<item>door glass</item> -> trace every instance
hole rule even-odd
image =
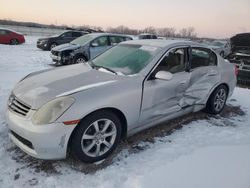
[[[4,30],[0,30],[0,35],[6,35],[8,33]]]
[[[62,38],[67,38],[72,37],[72,33],[71,32],[67,32],[61,35]]]
[[[82,33],[78,32],[73,32],[72,36],[73,34],[73,37],[78,37],[82,36]]]
[[[215,53],[208,49],[200,48],[192,48],[192,52],[191,69],[193,69],[199,67],[209,66],[213,66],[217,65],[217,58]]]
[[[181,49],[175,49],[169,52],[163,59],[158,66],[154,72],[157,73],[159,71],[167,71],[172,73],[173,74],[178,72],[182,72],[185,71],[185,49],[183,48],[179,48]]]
[[[103,47],[108,46],[108,40],[106,36],[104,37],[100,37],[96,39],[92,42],[92,47]]]
[[[111,35],[110,40],[111,45],[115,45],[125,40],[124,39],[123,37],[116,36],[112,36]]]

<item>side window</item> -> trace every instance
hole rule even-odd
[[[102,37],[100,37],[94,40],[91,44],[92,47],[101,47],[108,46],[108,40],[106,36]]]
[[[8,32],[4,30],[0,30],[0,35],[4,35],[8,34]]]
[[[133,40],[131,38],[127,37],[125,37],[124,41],[126,41]]]
[[[192,48],[192,52],[191,69],[193,69],[199,67],[209,66],[213,66],[217,65],[217,57],[215,53],[208,49],[202,48]]]
[[[72,33],[71,32],[67,32],[63,34],[60,36],[64,38],[67,37],[72,37]]]
[[[125,40],[124,39],[123,37],[115,36],[110,36],[110,41],[111,45],[115,45]]]
[[[74,37],[78,37],[82,36],[82,33],[78,32],[73,32],[72,35]]]
[[[157,36],[156,35],[152,35],[152,39],[157,39]]]
[[[185,50],[186,52],[185,48],[180,48],[178,49],[174,49],[169,52],[162,60],[154,72],[163,71],[167,71],[172,73],[172,74],[185,71]]]

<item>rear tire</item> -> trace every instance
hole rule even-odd
[[[18,45],[19,43],[18,39],[11,39],[10,42],[11,45]]]
[[[50,43],[49,49],[51,50],[58,45],[56,44],[58,43],[52,43],[51,45]]]
[[[119,118],[113,113],[109,111],[105,110],[101,110],[87,116],[87,117],[83,119],[74,132],[71,139],[70,147],[73,153],[77,158],[83,162],[88,163],[92,163],[106,158],[112,153],[119,143],[121,139],[121,122]]]
[[[207,102],[206,107],[206,111],[211,114],[219,114],[223,109],[225,105],[227,98],[228,94],[228,90],[226,86],[225,85],[221,85],[217,87],[210,96]]]

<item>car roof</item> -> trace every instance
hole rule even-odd
[[[133,38],[131,36],[120,34],[106,33],[91,33],[87,35],[89,35],[96,36],[94,37],[105,36],[119,36]]]
[[[163,48],[174,45],[189,45],[194,46],[205,47],[204,45],[194,42],[190,41],[178,40],[166,40],[156,39],[152,39],[150,40],[133,40],[124,42],[122,43],[131,44],[138,45],[151,46],[161,48]]]

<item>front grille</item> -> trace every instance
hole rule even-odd
[[[12,96],[11,94],[9,98],[8,105],[9,109],[18,114],[25,117],[31,108],[32,107],[28,105],[23,102],[16,97],[12,94]]]
[[[31,142],[17,134],[13,131],[12,130],[10,131],[12,135],[22,143],[31,149],[35,149],[34,148]]]

